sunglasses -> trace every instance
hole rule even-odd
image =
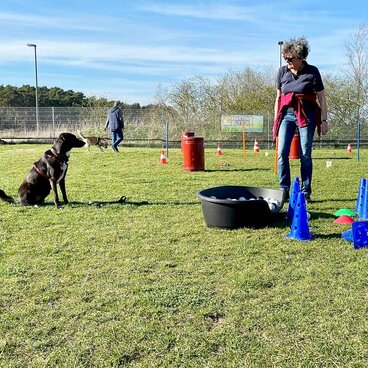
[[[285,61],[290,63],[291,62],[296,58],[294,57],[287,57],[283,59],[285,60]]]

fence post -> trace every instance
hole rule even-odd
[[[54,111],[54,107],[52,107],[52,130],[53,138],[55,138],[55,118]]]
[[[267,116],[267,149],[271,148],[270,147],[270,133],[269,135],[270,131],[270,114],[268,111]]]
[[[169,123],[167,119],[166,124],[166,153],[168,159],[169,153]]]
[[[360,139],[361,133],[360,118],[360,114],[358,114],[358,117],[359,121],[358,119],[357,134],[357,161],[360,161]]]

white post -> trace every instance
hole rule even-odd
[[[54,107],[52,107],[52,130],[53,138],[55,138],[55,120]]]
[[[33,47],[34,49],[35,70],[35,84],[36,82],[35,89],[36,107],[36,125],[37,137],[39,134],[39,121],[38,102],[38,77],[37,58],[37,50],[36,52],[37,45],[28,43],[27,46],[29,47]]]

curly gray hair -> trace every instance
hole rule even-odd
[[[296,58],[299,59],[306,59],[309,53],[310,49],[308,41],[303,37],[299,37],[301,38],[293,38],[289,40],[284,42],[282,46],[282,54],[283,56],[291,54]]]

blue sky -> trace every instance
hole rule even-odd
[[[138,102],[143,105],[154,102],[158,85],[169,88],[176,83],[196,75],[207,77],[213,80],[229,71],[240,71],[246,66],[261,71],[279,67],[279,50],[278,41],[306,35],[310,43],[311,51],[308,61],[324,71],[338,72],[346,62],[344,44],[361,23],[368,24],[368,6],[366,1],[318,0],[295,1],[229,0],[178,1],[152,0],[120,1],[114,0],[106,1],[0,0],[0,84],[11,85],[35,84],[33,49],[26,46],[27,42],[37,44],[39,86],[58,87],[82,92],[88,96],[93,95],[110,99],[120,99],[129,103]]]

